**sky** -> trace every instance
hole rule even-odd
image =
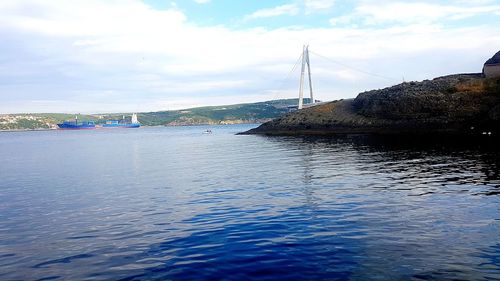
[[[304,44],[309,44],[311,68],[315,98],[324,101],[355,97],[359,92],[386,87],[406,81],[419,81],[449,74],[480,72],[484,61],[500,50],[500,0],[401,1],[369,0],[268,0],[264,1],[204,0],[1,0],[0,8],[0,114],[31,112],[98,113],[160,111],[210,105],[219,105],[263,101],[282,98],[297,98],[300,66],[295,68]]]

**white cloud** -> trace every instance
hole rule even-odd
[[[342,25],[344,26],[349,24],[352,25],[355,17],[353,15],[347,14],[349,15],[345,15],[333,18],[329,20],[330,24],[333,26]]]
[[[108,35],[112,36],[121,35],[139,34],[152,29],[152,32],[174,30],[178,28],[187,19],[183,13],[175,9],[159,11],[153,9],[139,1],[129,0],[121,1],[102,1],[94,0],[69,2],[60,0],[55,0],[48,3],[38,0],[18,1],[6,0],[0,6],[0,11],[4,16],[0,19],[0,23],[5,26],[52,36],[99,36]]]
[[[251,14],[246,16],[244,20],[249,20],[254,19],[281,16],[284,15],[294,16],[303,13],[307,15],[320,12],[326,12],[332,8],[336,0],[303,0],[303,2],[299,2],[287,4],[282,5],[271,8],[267,8],[258,10]]]
[[[450,5],[434,4],[419,2],[393,2],[377,3],[373,4],[369,2],[360,5],[356,7],[354,12],[350,14],[331,19],[330,22],[334,25],[358,22],[370,25],[389,23],[402,23],[407,24],[416,23],[425,24],[445,21],[450,20],[458,20],[475,16],[492,14],[500,12],[500,5],[490,5],[486,3],[482,5],[472,2],[458,6]]]
[[[271,8],[262,9],[258,10],[251,14],[246,16],[245,18],[246,20],[262,18],[271,17],[273,17],[285,15],[292,15],[290,16],[297,15],[299,12],[299,8],[297,5],[293,4],[286,4],[284,5],[278,6]]]
[[[199,4],[205,4],[210,2],[212,0],[195,0],[193,1]]]
[[[329,9],[333,7],[335,2],[335,0],[304,0],[305,11],[307,15],[308,14],[324,11]]]

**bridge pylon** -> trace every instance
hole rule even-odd
[[[314,103],[315,101],[313,95],[313,88],[312,84],[311,71],[309,55],[309,51],[308,49],[309,45],[303,45],[302,63],[300,80],[299,93],[299,100],[298,109],[302,109],[303,105],[304,77],[306,69],[305,69],[307,64],[308,79],[310,94],[310,103]]]

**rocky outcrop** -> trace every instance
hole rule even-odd
[[[481,134],[485,132],[499,133],[500,117],[500,79],[485,78],[479,74],[468,74],[452,75],[424,81],[404,83],[384,89],[365,92],[360,94],[354,99],[337,101],[300,110],[276,119],[246,133],[255,134],[295,135],[300,134],[349,134],[354,133],[399,134],[403,133],[420,134],[438,133],[457,134]]]

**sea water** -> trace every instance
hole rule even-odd
[[[256,125],[159,127],[153,128],[77,131],[11,132],[0,133],[0,280],[240,280],[500,280],[500,153],[492,146],[440,144],[427,146],[396,139],[373,141],[360,137],[272,137],[234,134],[249,129]]]

